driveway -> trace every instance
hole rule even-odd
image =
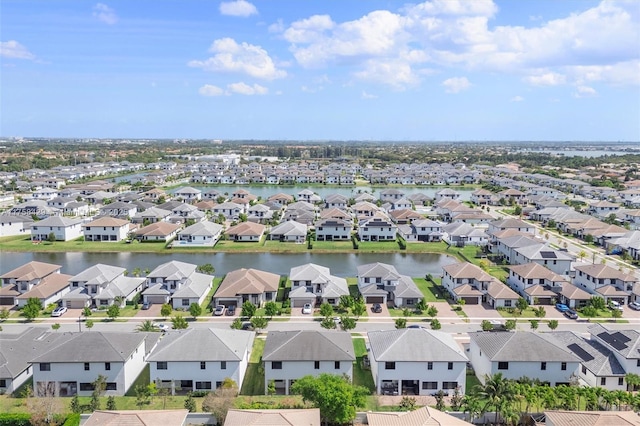
[[[380,303],[381,308],[382,308],[381,312],[377,313],[373,312],[372,308],[373,304],[374,303],[368,303],[370,304],[366,304],[367,310],[367,314],[369,318],[379,318],[381,317],[388,318],[391,316],[390,315],[387,304]]]
[[[470,319],[489,319],[502,318],[499,312],[492,308],[487,304],[480,304],[474,305],[470,304],[466,304],[462,307],[464,311]]]
[[[157,303],[159,304],[152,304],[149,309],[145,310],[139,309],[135,316],[137,318],[142,318],[161,317],[160,310],[161,312],[162,304]]]

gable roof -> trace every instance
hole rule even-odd
[[[632,359],[637,358],[640,351],[640,332],[631,329],[621,330],[611,330],[601,324],[597,323],[587,328],[592,336],[596,336],[600,339],[606,342],[617,352],[626,358]]]
[[[373,358],[377,361],[406,362],[435,361],[443,361],[452,362],[457,361],[464,362],[469,361],[462,349],[449,333],[440,332],[422,328],[412,329],[407,328],[395,330],[373,331],[367,332]]]
[[[293,235],[306,236],[307,232],[307,225],[296,221],[286,221],[275,226],[271,229],[270,234],[273,235]]]
[[[24,293],[18,296],[17,299],[28,299],[32,297],[39,298],[46,298],[69,286],[68,280],[71,278],[71,275],[65,274],[51,274],[44,278],[39,284],[34,286],[31,290]]]
[[[92,284],[99,284],[111,281],[118,276],[123,274],[126,270],[125,268],[110,265],[100,264],[96,264],[71,277],[69,281],[85,282],[89,282]]]
[[[351,361],[355,360],[353,344],[350,333],[335,331],[325,331],[304,330],[300,331],[272,331],[267,334],[262,360],[267,361]]]
[[[100,227],[98,226],[107,227],[121,227],[126,225],[130,223],[128,220],[120,219],[107,216],[104,216],[83,225],[83,227]]]
[[[254,338],[254,333],[249,331],[213,328],[199,329],[191,328],[189,329],[169,332],[162,338],[149,356],[147,361],[175,361],[179,362],[208,361],[241,361],[251,346]]]
[[[358,277],[382,277],[383,280],[395,280],[399,279],[400,275],[396,269],[393,265],[386,264],[378,262],[363,265],[359,265],[357,269],[357,273]]]
[[[321,426],[320,412],[319,408],[308,408],[306,409],[249,409],[245,410],[237,409],[233,409],[229,410],[225,419],[224,426],[293,426],[297,425],[312,426]]]
[[[251,268],[251,269],[241,268],[227,273],[213,297],[234,297],[246,294],[260,294],[266,292],[273,292],[277,291],[280,279],[280,275]]]
[[[173,410],[134,410],[108,411],[98,410],[93,412],[90,416],[83,424],[86,426],[152,426],[156,425],[169,426],[183,426],[186,422],[188,410],[184,409],[175,409]]]
[[[174,260],[160,265],[153,269],[147,276],[149,278],[157,277],[166,279],[167,280],[178,280],[189,276],[195,272],[197,265]]]
[[[636,426],[640,425],[640,420],[634,411],[619,411],[615,412],[607,411],[560,411],[562,410],[552,411],[545,411],[545,417],[556,426],[573,426],[577,425],[584,426]]]
[[[222,232],[223,228],[220,224],[215,223],[208,221],[203,222],[198,222],[185,228],[178,233],[184,235],[192,235],[213,236],[217,236]]]
[[[36,227],[65,227],[77,225],[82,223],[82,219],[73,219],[65,217],[57,216],[50,216],[38,222],[34,222],[32,226]]]
[[[473,332],[469,333],[470,339],[478,345],[483,353],[493,362],[505,361],[508,362],[537,362],[580,362],[579,358],[571,353],[542,337],[539,333],[535,333],[524,331],[512,332],[495,333],[487,332]]]
[[[425,406],[412,411],[402,412],[366,412],[367,424],[370,426],[469,426],[469,423],[465,421],[431,407]]]
[[[19,267],[0,275],[0,279],[13,278],[19,281],[30,281],[34,279],[40,279],[61,269],[60,265],[51,264],[42,262],[32,261]]]
[[[461,262],[443,266],[442,269],[452,277],[455,278],[466,278],[473,279],[477,281],[492,281],[494,278],[490,275],[477,266],[472,264],[468,262]]]
[[[570,331],[556,331],[549,333],[542,333],[541,335],[549,340],[573,353],[581,359],[582,365],[588,369],[596,376],[623,376],[626,374],[625,370],[611,351],[595,340],[586,339]]]
[[[113,332],[106,332],[94,331],[96,332],[74,333],[63,333],[71,336],[64,344],[58,345],[36,356],[31,362],[38,363],[97,362],[126,362],[132,353],[144,342],[147,337],[147,333]]]
[[[70,336],[66,333],[53,333],[42,327],[30,327],[22,332],[16,334],[4,332],[0,334],[0,378],[14,378],[29,367],[31,359],[49,348],[60,344],[69,340]]]

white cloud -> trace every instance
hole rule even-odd
[[[360,71],[354,72],[354,76],[362,80],[378,83],[390,86],[396,90],[403,90],[408,86],[416,86],[420,81],[418,76],[414,71],[409,63],[401,61],[385,60],[369,60],[364,65],[364,69]]]
[[[524,81],[534,86],[554,86],[561,85],[566,83],[566,78],[564,75],[552,72],[547,72],[542,74],[528,76],[524,78]]]
[[[291,43],[310,43],[319,40],[325,31],[333,29],[336,24],[334,23],[329,15],[314,15],[309,18],[294,22],[291,25],[284,33],[284,38]]]
[[[101,3],[97,3],[93,8],[93,16],[102,22],[109,25],[113,25],[117,23],[118,18],[114,10],[105,4]]]
[[[235,93],[245,95],[264,95],[268,93],[268,88],[255,84],[251,86],[242,82],[234,83],[227,85],[227,93]]]
[[[268,31],[271,33],[281,33],[285,31],[285,28],[284,23],[282,19],[278,19],[276,22],[268,26]]]
[[[517,95],[510,99],[510,102],[520,102],[524,101],[524,98],[521,96]]]
[[[574,93],[574,97],[579,98],[592,97],[597,96],[597,94],[596,90],[591,87],[587,86],[578,86],[577,88],[576,86],[576,90]]]
[[[362,91],[361,98],[364,99],[377,99],[378,97],[379,96],[372,94],[367,93],[369,92],[363,91]]]
[[[30,52],[25,46],[14,40],[10,40],[6,42],[0,42],[0,56],[13,59],[21,59],[34,60],[36,56]]]
[[[203,96],[214,97],[226,95],[228,96],[233,94],[250,95],[265,95],[269,92],[267,88],[257,84],[249,85],[243,82],[239,82],[237,83],[232,83],[227,85],[225,89],[219,87],[214,85],[206,84],[198,89],[198,93]]]
[[[248,75],[252,77],[267,80],[272,80],[285,77],[287,75],[286,71],[278,69],[267,52],[259,46],[249,44],[245,42],[239,44],[231,38],[222,38],[214,41],[209,51],[215,55],[203,61],[195,60],[188,62],[188,66],[201,68],[207,71],[218,72],[239,73]]]
[[[258,14],[257,8],[251,3],[245,0],[235,0],[237,1],[223,2],[221,3],[219,9],[221,14],[224,15],[240,17],[247,17],[253,15]]]
[[[203,96],[209,96],[207,97],[215,96],[219,96],[224,95],[225,91],[221,88],[213,85],[207,84],[205,84],[205,85],[199,88],[198,93]]]
[[[444,86],[446,92],[454,94],[459,93],[471,87],[471,83],[469,81],[466,77],[453,77],[446,80],[442,82],[442,86]]]

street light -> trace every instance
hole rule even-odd
[[[82,312],[78,318],[78,322],[79,332],[81,332],[81,324]]]

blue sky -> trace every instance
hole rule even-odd
[[[432,0],[421,3],[368,0],[244,0],[232,1],[186,0],[2,0],[0,14],[0,136],[15,136],[123,138],[200,138],[223,139],[457,141],[465,140],[640,141],[640,2],[636,0],[604,1],[577,0]]]

